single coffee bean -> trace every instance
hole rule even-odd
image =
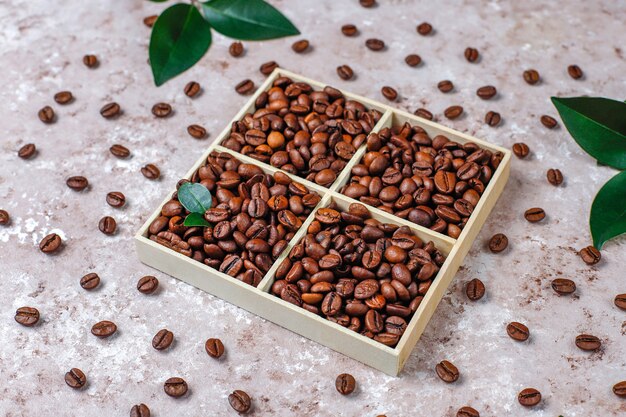
[[[112,235],[115,233],[117,226],[116,222],[114,218],[110,216],[106,216],[102,218],[101,218],[98,226],[100,231],[104,234],[108,235]]]
[[[261,65],[259,69],[262,74],[267,76],[268,75],[272,73],[275,69],[279,67],[279,65],[274,61],[270,61]]]
[[[538,222],[544,219],[546,214],[545,213],[543,209],[539,208],[531,208],[527,210],[526,210],[524,214],[525,219],[529,222],[533,223]]]
[[[152,344],[153,348],[157,350],[164,350],[170,347],[174,339],[174,334],[170,331],[166,329],[162,329],[153,337]]]
[[[562,278],[557,278],[552,281],[551,284],[552,289],[557,293],[561,295],[565,295],[573,293],[576,291],[576,285],[573,280]]]
[[[539,391],[533,388],[527,388],[523,390],[518,394],[518,400],[521,405],[528,407],[536,406],[541,400],[541,395]]]
[[[35,325],[39,321],[40,317],[40,313],[36,308],[30,307],[21,307],[16,310],[15,317],[15,321],[20,324],[27,327],[31,327]]]
[[[166,380],[164,384],[164,390],[166,394],[172,397],[176,398],[184,396],[188,390],[188,386],[185,380],[179,377],[173,377]]]
[[[446,93],[447,93],[453,90],[455,88],[454,87],[453,83],[449,80],[442,80],[444,81],[440,81],[437,85],[437,87],[441,92]]]
[[[345,36],[352,37],[357,35],[358,31],[357,27],[355,25],[351,24],[346,24],[341,27],[341,31]]]
[[[143,20],[144,25],[150,28],[152,28],[158,18],[158,15],[152,15],[145,17]]]
[[[302,53],[306,51],[309,47],[309,41],[305,39],[294,42],[291,47],[294,52],[298,53]]]
[[[335,383],[336,390],[343,395],[349,395],[354,391],[356,387],[356,383],[355,379],[351,374],[344,373],[337,376]]]
[[[542,115],[540,119],[541,123],[546,127],[550,129],[554,129],[558,124],[558,122],[553,117],[546,115]]]
[[[106,338],[112,336],[117,330],[116,324],[110,321],[101,321],[93,325],[91,329],[91,333],[96,336],[102,338]]]
[[[88,187],[89,184],[87,179],[85,177],[81,176],[71,176],[73,177],[69,177],[66,181],[67,186],[73,190],[77,191],[81,191]]]
[[[244,50],[243,44],[241,42],[237,41],[230,44],[229,51],[230,55],[234,57],[238,57],[242,55]]]
[[[478,411],[473,408],[469,406],[465,406],[460,408],[457,412],[456,417],[480,417],[480,415]]]
[[[18,152],[18,156],[23,159],[29,159],[34,156],[37,150],[35,145],[31,143],[27,144],[26,144],[20,148]]]
[[[549,169],[547,172],[547,179],[549,183],[555,186],[562,184],[563,180],[563,176],[560,170],[558,169]]]
[[[141,403],[141,404],[134,405],[131,409],[130,413],[130,417],[150,417],[150,410],[145,404]]]
[[[360,5],[365,8],[370,8],[376,6],[377,4],[376,0],[359,0]]]
[[[100,109],[100,113],[103,118],[109,119],[117,117],[120,113],[121,112],[121,108],[118,103],[113,102],[105,105]]]
[[[201,87],[199,83],[194,81],[189,81],[185,86],[183,92],[184,90],[185,96],[186,95],[191,98],[197,96],[201,89]]]
[[[492,127],[498,126],[499,125],[501,121],[501,117],[500,113],[493,111],[489,111],[485,116],[485,123]]]
[[[254,82],[249,79],[246,79],[237,84],[235,88],[236,92],[242,95],[246,95],[251,93],[255,88]]]
[[[160,170],[153,164],[148,164],[141,168],[141,172],[145,178],[152,180],[156,180],[160,178]]]
[[[159,283],[157,278],[153,276],[144,276],[138,280],[137,287],[138,291],[144,294],[151,294],[157,290]]]
[[[345,80],[349,80],[352,79],[354,74],[352,68],[347,65],[342,65],[337,67],[337,73],[339,77]]]
[[[241,390],[235,390],[228,396],[228,400],[230,405],[233,409],[239,413],[246,413],[250,410],[251,406],[251,399],[247,393]]]
[[[405,57],[405,62],[407,65],[411,67],[415,67],[419,65],[422,61],[421,57],[417,54],[410,54]]]
[[[567,69],[568,73],[570,77],[577,80],[582,78],[583,77],[583,73],[581,69],[578,65],[569,65]]]
[[[209,338],[205,343],[205,349],[208,355],[213,358],[220,358],[224,353],[225,348],[221,340],[216,338]]]
[[[100,278],[98,274],[96,273],[89,273],[85,275],[80,279],[80,285],[83,289],[88,290],[92,290],[98,287],[100,283]]]
[[[380,51],[385,48],[385,44],[382,40],[374,38],[372,38],[366,40],[365,44],[367,48],[373,51]]]
[[[593,246],[588,246],[580,250],[579,255],[584,262],[588,265],[593,265],[598,263],[601,259],[601,255],[600,251]]]
[[[444,114],[445,117],[451,120],[453,120],[457,118],[462,115],[463,111],[463,107],[457,105],[453,105],[445,109]]]
[[[126,158],[130,155],[130,151],[125,147],[119,144],[115,144],[110,147],[110,152],[115,156],[119,158]]]
[[[195,124],[193,124],[187,127],[187,131],[189,135],[196,139],[202,139],[206,137],[207,133],[206,129],[202,126]]]
[[[49,124],[54,122],[55,120],[55,113],[53,109],[49,106],[46,106],[39,110],[38,115],[39,119],[44,123]]]
[[[428,120],[433,120],[433,115],[431,112],[424,108],[419,108],[413,113],[417,116]]]
[[[530,151],[528,146],[524,143],[515,143],[512,148],[513,152],[518,158],[522,159],[526,157],[529,153]]]
[[[576,346],[582,350],[589,351],[593,351],[598,350],[601,346],[601,342],[599,338],[593,335],[581,334],[576,337],[575,342]]]
[[[477,49],[469,47],[465,49],[464,55],[467,61],[472,63],[477,61],[479,57],[479,53]]]
[[[540,81],[540,77],[539,73],[535,70],[534,69],[530,69],[523,72],[523,77],[527,84],[534,85],[536,84]]]
[[[73,368],[65,374],[65,381],[68,386],[75,389],[80,389],[85,385],[87,380],[85,375],[79,368]]]
[[[393,88],[388,86],[384,86],[381,90],[382,95],[388,100],[390,101],[394,101],[397,99],[398,95],[397,91]]]
[[[493,253],[497,253],[501,252],[507,248],[508,244],[508,240],[507,236],[501,233],[500,233],[493,235],[489,242],[489,248]]]
[[[88,54],[83,57],[83,64],[89,68],[96,68],[99,64],[99,62],[97,56],[92,54]]]
[[[56,252],[60,248],[62,244],[62,240],[60,236],[55,233],[51,233],[42,239],[39,245],[40,250],[45,253],[48,254]]]
[[[126,201],[124,194],[120,192],[114,191],[113,192],[109,192],[106,197],[106,202],[111,206],[116,208],[120,208],[124,206]]]
[[[517,322],[512,322],[507,325],[506,330],[508,335],[513,339],[517,341],[526,341],[529,336],[529,329],[524,324]]]
[[[7,225],[10,221],[10,216],[8,212],[6,210],[0,209],[0,225]]]
[[[613,390],[614,394],[620,397],[626,397],[626,381],[621,381],[613,386]]]
[[[623,310],[626,310],[626,293],[622,294],[619,294],[615,296],[614,303],[617,307]]]
[[[170,104],[166,103],[158,103],[153,106],[151,111],[153,115],[159,118],[163,118],[167,117],[171,114],[172,110],[172,108]]]
[[[416,27],[417,32],[421,35],[424,36],[429,35],[432,31],[432,25],[427,22],[423,22]]]
[[[477,89],[476,93],[481,99],[486,100],[493,98],[497,93],[496,87],[489,85],[486,86],[484,86]]]
[[[447,383],[451,383],[456,381],[459,377],[459,372],[457,368],[453,364],[446,360],[444,360],[436,365],[435,370],[440,379]]]
[[[73,96],[71,92],[69,91],[63,91],[56,93],[54,96],[54,100],[59,104],[67,104],[73,101]]]
[[[466,289],[466,294],[468,298],[472,301],[476,301],[480,299],[484,296],[485,292],[485,287],[482,281],[477,278],[475,278],[468,282]]]

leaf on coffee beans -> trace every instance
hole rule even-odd
[[[597,194],[592,205],[590,216],[590,226],[595,248],[601,249],[605,242],[621,234],[626,233],[626,170],[615,176],[604,185]]]
[[[282,13],[269,4],[262,0],[211,0],[202,4],[204,16],[217,31],[229,37],[242,40],[261,40],[277,38],[300,34],[298,30]]]
[[[186,209],[192,213],[198,213],[202,215],[212,206],[212,198],[211,194],[206,187],[198,183],[186,182],[178,189],[178,200]]]
[[[552,100],[569,132],[579,145],[589,154],[603,164],[620,169],[626,169],[626,103],[605,98],[591,97],[558,98],[552,96]]]
[[[207,227],[211,226],[211,222],[210,224],[203,216],[203,214],[197,213],[189,213],[191,214],[187,215],[184,221],[184,226],[188,226],[190,227],[194,226]]]
[[[188,4],[179,3],[168,8],[160,14],[152,29],[149,50],[150,63],[155,83],[158,86],[188,69],[201,59],[208,49],[211,43],[211,26],[202,16],[196,7]]]

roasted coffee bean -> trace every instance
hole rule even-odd
[[[619,294],[615,296],[614,300],[614,304],[619,308],[623,310],[626,310],[626,293],[624,294]]]
[[[377,4],[376,0],[359,0],[360,5],[365,8],[370,8],[376,6]]]
[[[38,115],[39,119],[44,123],[49,124],[54,122],[56,117],[55,118],[55,113],[53,109],[49,106],[46,106],[39,110]]]
[[[84,373],[80,369],[76,368],[73,368],[65,374],[65,381],[68,386],[75,389],[79,389],[86,385],[87,379]]]
[[[385,48],[385,44],[382,40],[374,38],[371,38],[366,40],[365,44],[367,48],[373,51],[379,51],[384,49]]]
[[[561,185],[563,181],[563,176],[560,170],[558,169],[549,169],[547,172],[547,179],[549,183],[555,186]]]
[[[198,95],[201,90],[201,87],[199,83],[194,81],[190,81],[190,82],[186,84],[184,88],[184,92],[188,97],[193,98]]]
[[[252,93],[255,88],[255,86],[254,82],[249,79],[246,79],[237,84],[235,88],[236,92],[242,95],[246,95]]]
[[[444,81],[440,81],[437,85],[437,87],[441,92],[446,93],[447,93],[453,90],[455,88],[454,87],[453,83],[449,80],[442,80]]]
[[[501,121],[501,117],[500,113],[493,111],[489,111],[485,116],[485,123],[489,125],[490,126],[494,127],[499,125]]]
[[[551,281],[551,286],[554,291],[561,295],[565,295],[573,293],[576,291],[576,284],[572,280],[563,278],[558,278]]]
[[[407,65],[411,67],[415,67],[419,65],[422,61],[421,57],[417,54],[410,54],[405,57],[405,62]]]
[[[99,64],[99,62],[97,56],[92,54],[88,54],[83,57],[83,64],[89,68],[96,68]]]
[[[457,119],[460,115],[461,116],[464,110],[463,107],[457,105],[453,105],[445,109],[444,114],[445,117],[451,120]]]
[[[116,324],[110,321],[104,320],[106,321],[101,321],[93,325],[91,329],[91,333],[95,336],[102,338],[106,338],[112,336],[117,330]]]
[[[188,386],[185,380],[179,377],[173,377],[166,380],[164,384],[164,390],[166,394],[172,397],[176,398],[184,396],[188,390]]]
[[[352,24],[346,24],[341,27],[341,31],[345,36],[352,37],[357,35],[358,34],[358,30],[356,26]]]
[[[96,273],[89,273],[85,275],[80,279],[80,285],[83,289],[88,290],[92,290],[98,287],[100,283],[100,278],[98,274]]]
[[[141,168],[141,172],[145,178],[152,180],[156,180],[160,178],[160,170],[153,164],[148,164]]]
[[[479,54],[478,50],[474,48],[469,47],[465,49],[464,55],[467,61],[470,62],[475,62],[479,59]]]
[[[249,395],[245,392],[241,390],[235,390],[228,396],[228,400],[230,405],[233,409],[239,413],[247,413],[251,408],[251,399]]]
[[[81,176],[71,176],[73,177],[69,177],[66,181],[67,186],[72,189],[76,191],[81,191],[88,187],[89,184],[88,181],[85,177]]]
[[[306,51],[309,47],[309,41],[305,39],[294,42],[291,47],[294,52],[298,53],[302,53]]]
[[[143,20],[144,25],[150,28],[152,28],[158,18],[158,15],[152,15],[145,17]]]
[[[598,263],[601,259],[601,255],[600,251],[593,246],[588,246],[580,250],[579,255],[584,262],[588,265],[593,265]]]
[[[393,88],[388,86],[384,86],[381,90],[382,95],[388,100],[390,101],[394,101],[397,99],[398,95],[397,91]]]
[[[6,210],[0,209],[0,225],[7,225],[10,221],[10,216],[8,212]]]
[[[40,313],[36,308],[30,307],[21,307],[17,309],[14,317],[16,322],[22,325],[27,327],[31,327],[35,325],[39,321],[40,317]]]
[[[529,153],[530,151],[528,146],[524,143],[515,143],[512,148],[513,152],[518,158],[522,159],[526,157]]]
[[[130,155],[130,151],[124,146],[119,144],[115,144],[110,147],[110,152],[115,156],[119,158],[126,158]]]
[[[167,117],[171,114],[172,110],[172,107],[168,103],[164,103],[160,102],[162,103],[157,103],[153,106],[151,111],[153,115],[159,118],[163,118]]]
[[[275,69],[279,67],[279,65],[274,61],[270,61],[261,65],[259,69],[262,74],[267,76],[268,75],[272,73]]]
[[[155,292],[158,287],[159,282],[157,278],[153,276],[144,276],[138,280],[137,287],[138,291],[144,294],[151,294]]]
[[[508,244],[508,240],[507,236],[501,233],[500,233],[493,235],[489,242],[489,247],[490,251],[494,253],[498,253],[503,251],[507,248]]]
[[[51,233],[43,238],[40,243],[39,247],[41,251],[47,254],[53,253],[60,249],[62,244],[62,240],[60,236],[55,233]]]
[[[416,27],[417,32],[421,35],[424,36],[429,35],[432,31],[432,25],[427,22],[423,22]]]
[[[125,197],[123,193],[116,191],[115,191],[107,193],[106,199],[106,202],[111,206],[116,208],[120,208],[124,206],[126,201]]]
[[[23,159],[28,159],[32,158],[35,154],[37,150],[35,145],[31,143],[30,143],[21,147],[18,152],[18,156]]]
[[[433,115],[431,112],[424,108],[418,108],[414,113],[415,115],[425,119],[428,120],[433,120]]]
[[[244,48],[242,43],[238,41],[231,43],[229,50],[230,55],[234,57],[238,57],[242,55],[244,51]]]
[[[485,287],[482,281],[477,278],[475,278],[468,282],[466,289],[466,294],[468,298],[472,301],[476,301],[480,299],[484,296],[485,292]]]
[[[473,408],[469,406],[462,406],[457,412],[456,417],[480,417],[480,415],[478,411]]]
[[[335,383],[336,390],[343,395],[348,395],[355,391],[356,383],[355,379],[351,374],[344,373],[337,376]]]
[[[530,69],[525,71],[524,70],[523,77],[527,84],[533,85],[537,84],[540,80],[540,76],[538,72],[534,69]]]
[[[174,336],[172,332],[166,329],[162,329],[152,338],[152,347],[157,350],[164,350],[170,347],[173,342]]]
[[[100,109],[100,113],[103,118],[109,119],[117,117],[121,112],[121,108],[118,103],[113,102],[105,105]]]
[[[518,400],[521,405],[528,407],[536,406],[541,400],[541,395],[539,391],[533,388],[527,388],[523,390],[518,394]]]
[[[601,346],[601,340],[595,336],[584,334],[582,334],[577,336],[575,340],[576,346],[580,348],[581,350],[590,351],[598,350]]]
[[[493,98],[497,93],[496,87],[489,85],[486,86],[484,86],[477,89],[476,93],[481,99],[486,100]]]
[[[626,381],[621,381],[613,386],[613,390],[614,394],[620,397],[626,397]]]
[[[192,124],[187,127],[187,131],[189,135],[196,139],[202,139],[206,137],[207,133],[206,129],[202,126],[196,124]]]
[[[141,403],[141,404],[134,405],[131,409],[130,413],[130,417],[150,417],[150,410],[145,404]]]
[[[225,349],[223,344],[221,340],[216,338],[209,338],[205,343],[205,349],[208,355],[213,358],[220,358],[224,353]]]
[[[102,233],[107,235],[111,235],[115,234],[115,233],[117,226],[115,219],[109,216],[104,216],[99,222],[99,226],[98,224],[99,229]]]
[[[583,77],[583,73],[581,69],[578,65],[569,65],[567,69],[568,73],[570,77],[577,80],[582,78]]]
[[[529,329],[524,324],[517,322],[512,322],[507,325],[506,330],[508,335],[513,339],[517,341],[526,341],[529,336]]]
[[[444,360],[436,365],[435,370],[440,379],[447,383],[451,383],[456,381],[459,377],[459,372],[457,368],[453,364],[446,360]]]
[[[62,105],[67,104],[73,101],[73,96],[71,92],[69,91],[62,91],[55,94],[54,97],[55,102]]]
[[[348,80],[352,79],[354,74],[352,68],[347,65],[342,65],[337,67],[337,72],[338,76],[344,80]]]
[[[540,119],[541,123],[546,127],[549,129],[554,129],[558,124],[558,122],[553,117],[546,115],[542,115]]]
[[[545,213],[543,209],[539,208],[532,208],[525,211],[524,216],[527,221],[533,223],[538,222],[544,219],[545,217]]]

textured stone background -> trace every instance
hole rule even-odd
[[[307,54],[295,55],[289,47],[296,38],[246,44],[246,55],[236,60],[228,55],[229,40],[215,33],[213,47],[197,67],[156,89],[146,62],[149,31],[142,23],[143,17],[158,12],[165,6],[144,1],[87,1],[0,0],[0,103],[0,206],[12,213],[13,223],[0,229],[0,416],[127,415],[132,404],[145,401],[156,416],[233,415],[226,398],[233,389],[245,389],[254,399],[254,415],[452,416],[461,405],[470,404],[487,416],[556,416],[625,415],[626,401],[611,394],[611,385],[626,378],[626,314],[613,306],[613,295],[626,291],[624,237],[606,244],[601,264],[587,268],[575,252],[591,242],[586,219],[594,193],[615,171],[597,165],[580,150],[562,127],[551,132],[538,123],[540,114],[555,115],[549,96],[598,95],[626,99],[625,25],[626,5],[623,1],[382,1],[376,9],[362,9],[356,1],[274,1],[296,24],[314,48]],[[509,148],[516,141],[528,142],[532,152],[526,161],[514,158],[510,182],[399,378],[389,377],[158,272],[161,288],[156,295],[144,296],[134,289],[139,276],[156,272],[137,262],[131,236],[211,141],[194,141],[186,132],[187,124],[201,123],[215,136],[246,100],[232,89],[244,77],[263,82],[258,66],[271,59],[292,70],[381,101],[380,87],[394,85],[402,96],[397,106],[411,111],[424,105],[439,116],[448,105],[461,104],[467,109],[464,118],[445,124]],[[161,384],[170,376],[182,376],[189,382],[191,394],[180,401],[165,396]],[[43,318],[36,328],[23,328],[12,320],[15,309],[26,304],[39,308]],[[458,366],[463,377],[449,386],[435,377],[434,365],[446,357]],[[36,247],[41,238],[54,230],[67,242],[59,256],[44,256]],[[516,394],[527,385],[538,388],[545,397],[541,407],[526,411],[517,403]],[[335,391],[334,378],[339,372],[351,372],[360,384],[356,395],[344,398]],[[120,332],[111,340],[98,340],[88,332],[92,324],[105,318],[117,322]],[[464,297],[463,283],[478,276],[488,285],[487,297],[471,304]],[[590,354],[577,350],[572,339],[583,331],[603,339],[602,351]],[[549,287],[550,280],[560,276],[575,279],[579,289],[574,297],[557,297]],[[158,353],[150,346],[152,335],[165,326],[177,335],[172,350]],[[90,382],[84,391],[72,391],[63,382],[63,374],[73,366],[84,370]],[[533,334],[527,343],[516,343],[506,335],[504,325],[513,319],[527,324]],[[202,344],[209,337],[222,337],[229,353],[220,363],[207,357]],[[485,249],[486,240],[495,232],[506,232],[511,244],[507,252],[495,256]],[[82,290],[77,282],[85,272],[99,272],[104,284],[93,294]],[[124,115],[117,121],[103,120],[97,111],[112,99],[122,104]],[[120,228],[116,237],[106,237],[97,230],[98,220],[106,214],[116,217]],[[171,102],[176,114],[167,120],[154,120],[149,109],[158,101]],[[86,175],[92,184],[88,191],[76,194],[64,185],[70,175]],[[533,205],[546,208],[547,220],[534,226],[524,221],[522,212]],[[123,210],[112,209],[104,202],[107,191],[124,191],[129,203]],[[47,127],[36,118],[37,110],[48,103],[56,109],[59,122]],[[159,165],[164,176],[160,182],[147,181],[138,170],[148,161]],[[547,168],[560,168],[566,178],[564,187],[554,188],[544,180]],[[496,100],[485,102],[474,95],[477,87],[494,83],[500,93]],[[522,82],[522,70],[533,67],[541,72],[543,84],[532,87]],[[133,153],[129,160],[114,159],[107,150],[112,143],[126,144]],[[71,89],[77,100],[69,106],[55,105],[51,96],[62,89]],[[493,129],[482,123],[485,112],[492,109],[503,113],[504,125]],[[199,80],[205,91],[194,101],[181,94],[189,80]],[[28,162],[16,157],[20,145],[35,142],[40,154]],[[336,76],[335,67],[346,62],[356,71],[357,79],[345,83]],[[368,37],[381,37],[389,46],[383,53],[370,52],[363,44]],[[338,30],[343,23],[355,23],[362,33],[356,38],[343,38]],[[483,57],[477,65],[463,59],[465,46],[477,46]],[[102,64],[91,71],[80,63],[84,53],[97,53]],[[432,37],[420,37],[414,27],[426,19],[437,29]],[[575,62],[587,75],[579,82],[568,77],[565,68]],[[451,78],[457,89],[447,96],[437,91],[436,82]],[[425,60],[419,68],[406,67],[403,57],[415,51]]]

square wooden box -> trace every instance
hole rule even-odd
[[[148,229],[153,220],[160,215],[161,206],[170,199],[171,192],[135,235],[136,250],[142,262],[310,339],[393,376],[399,373],[421,335],[508,180],[510,169],[511,151],[372,100],[349,93],[343,92],[346,97],[363,103],[366,107],[378,109],[383,115],[372,131],[407,122],[420,126],[432,137],[440,134],[460,143],[473,142],[494,152],[502,152],[504,156],[469,220],[458,239],[451,238],[369,206],[373,217],[384,222],[409,226],[417,236],[426,241],[431,240],[448,257],[396,347],[391,348],[289,303],[270,293],[275,271],[290,250],[306,233],[307,227],[313,219],[312,214],[295,235],[286,249],[257,287],[249,285],[156,243],[148,239]],[[276,78],[283,76],[310,84],[318,90],[327,85],[278,68],[267,79],[183,178],[190,178],[197,169],[204,164],[209,154],[214,151],[230,153],[243,162],[258,165],[267,173],[277,172],[277,168],[264,164],[219,145],[229,134],[232,121],[240,120],[247,112],[254,112],[255,97],[268,89]],[[339,189],[349,181],[351,168],[360,161],[366,150],[363,144],[329,189],[296,177],[291,177],[317,192],[323,197],[316,209],[325,206],[334,201],[340,209],[347,209],[348,205],[355,201],[339,193]]]

